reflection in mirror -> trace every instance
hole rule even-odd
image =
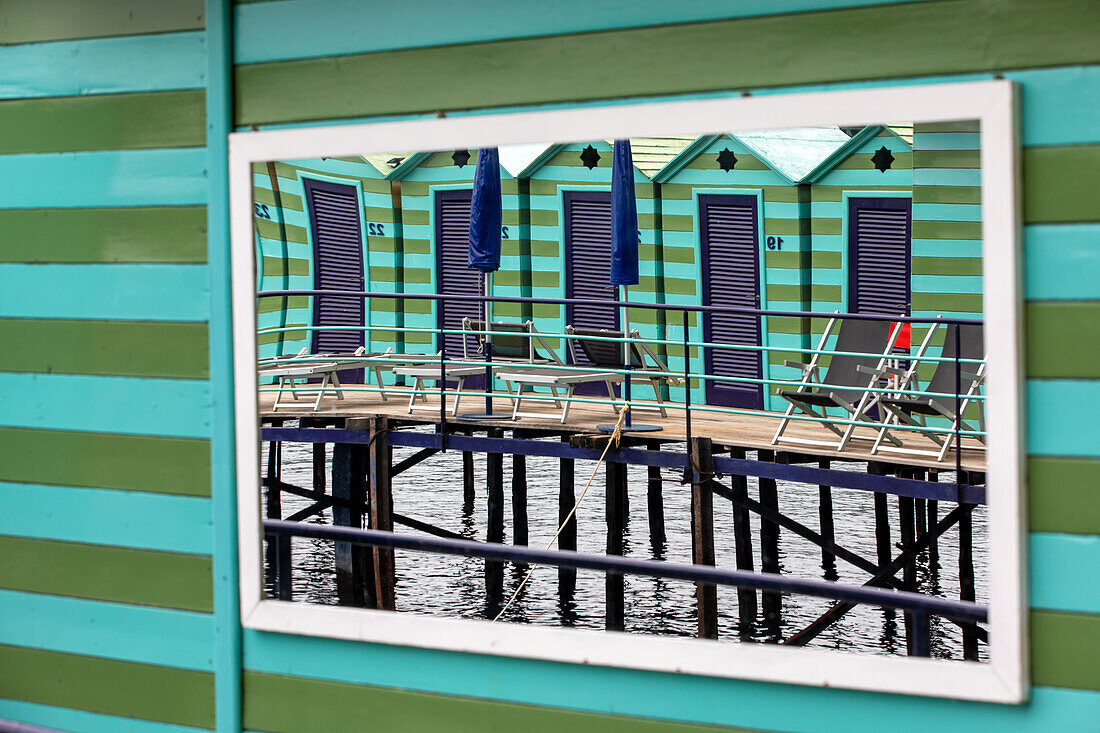
[[[982,220],[978,122],[951,121],[504,146],[253,163],[252,175],[257,285],[257,359],[265,518],[265,546],[266,596],[300,603],[368,607],[401,613],[824,648],[871,654],[986,660],[987,546],[986,542]]]

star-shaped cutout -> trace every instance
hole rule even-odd
[[[883,173],[890,168],[895,159],[889,150],[884,146],[875,152],[871,159],[876,169]]]
[[[581,162],[590,170],[594,169],[597,165],[601,157],[592,145],[588,145],[582,152],[580,156]]]
[[[461,168],[469,162],[471,156],[468,150],[455,150],[451,157],[457,167]]]
[[[733,170],[738,162],[733,152],[727,148],[725,148],[717,155],[717,163],[722,170],[728,172]]]

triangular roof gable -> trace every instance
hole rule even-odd
[[[664,183],[669,181],[695,159],[706,152],[715,142],[726,141],[731,142],[743,152],[753,156],[779,177],[784,182],[792,185],[796,182],[779,169],[763,154],[756,148],[742,140],[732,133],[722,133],[701,136],[674,158],[652,178],[655,182]],[[736,154],[738,150],[732,151]]]
[[[912,147],[907,141],[893,130],[885,126],[879,125],[874,125],[863,128],[846,143],[841,146],[802,179],[801,183],[816,183],[842,162],[851,156],[860,152],[862,147],[879,136],[883,131],[894,138],[911,151]]]
[[[543,168],[561,152],[568,151],[570,147],[592,145],[601,155],[606,154],[609,163],[607,167],[609,171],[612,148],[612,144],[607,141],[597,140],[597,141],[562,143],[551,145],[537,157],[522,171],[515,178],[530,178]],[[651,180],[640,170],[634,165],[635,183],[649,182]],[[579,160],[575,163],[578,167],[582,167]]]
[[[447,150],[414,153],[405,160],[386,177],[390,180],[402,181],[410,178],[427,161],[433,156],[438,154],[451,155],[455,151]],[[457,171],[460,173],[468,168],[470,169],[469,177],[472,182],[476,169],[477,149],[469,149],[470,155],[470,162]],[[502,180],[510,180],[514,177],[502,164],[500,167]],[[456,175],[455,179],[461,179],[464,175]]]

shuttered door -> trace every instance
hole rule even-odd
[[[849,200],[850,247],[849,306],[851,312],[890,315],[909,315],[910,308],[911,200],[899,198],[854,198]]]
[[[483,277],[480,271],[469,269],[469,233],[472,190],[436,192],[437,293],[442,294],[476,295],[481,293]],[[441,301],[437,310],[438,327],[450,330],[461,330],[463,317],[480,318],[482,306],[476,302],[453,302]],[[462,336],[457,333],[443,336],[443,347],[448,357],[462,357]],[[476,349],[475,339],[471,337],[469,347]]]
[[[760,287],[759,274],[757,199],[751,196],[712,195],[700,197],[703,305],[758,308]],[[703,316],[704,340],[714,343],[759,346],[761,333],[759,316],[744,314],[712,313]],[[760,379],[762,375],[760,351],[708,348],[703,350],[706,373],[717,376]],[[756,409],[763,409],[763,392],[761,384],[724,381],[707,381],[706,392],[708,404]]]
[[[610,284],[611,231],[611,205],[610,192],[566,192],[565,197],[565,214],[566,298],[618,301],[617,288]],[[571,305],[566,308],[566,322],[574,327],[619,330],[619,309],[612,305]]]
[[[320,290],[363,290],[363,242],[360,224],[359,200],[355,187],[311,180],[303,178],[309,213],[314,255],[314,288]],[[364,298],[359,296],[319,296],[315,298],[313,325],[319,327],[339,326],[360,328],[345,330],[314,330],[312,340],[312,353],[353,352],[364,344]],[[349,370],[338,373],[342,382],[363,383],[363,370]]]

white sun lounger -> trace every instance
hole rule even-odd
[[[340,400],[344,399],[342,386],[336,372],[355,369],[369,369],[375,374],[379,387],[383,385],[381,372],[388,367],[381,362],[392,354],[392,348],[383,352],[367,353],[361,346],[357,351],[351,354],[326,353],[322,354],[307,354],[304,349],[295,356],[262,360],[258,364],[257,372],[259,377],[269,377],[275,379],[278,386],[272,412],[287,406],[283,400],[287,392],[296,403],[300,393],[311,394],[316,391],[313,410],[317,412],[325,395],[331,395]],[[322,377],[318,386],[297,384],[318,376]],[[381,391],[383,400],[387,400],[385,391]]]

